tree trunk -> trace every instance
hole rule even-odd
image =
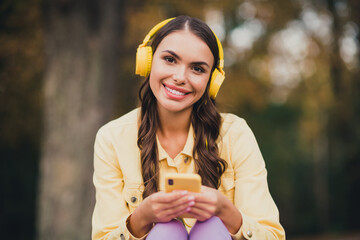
[[[91,217],[94,204],[94,189],[92,184],[93,162],[93,145],[96,131],[104,122],[108,121],[113,111],[116,84],[118,80],[119,38],[124,29],[122,15],[124,1],[114,0],[101,1],[89,0],[44,0],[43,8],[45,32],[46,65],[44,86],[45,102],[44,130],[42,154],[40,169],[38,209],[38,239],[90,239],[91,227]]]
[[[328,128],[329,142],[329,157],[331,164],[332,174],[331,204],[331,211],[333,218],[334,225],[345,224],[348,222],[350,227],[353,222],[353,218],[357,220],[360,209],[357,201],[351,199],[360,199],[357,189],[352,187],[359,185],[358,181],[359,179],[358,170],[360,166],[358,163],[359,155],[358,144],[359,122],[358,118],[359,94],[358,88],[359,84],[358,77],[358,73],[347,70],[344,65],[339,52],[339,40],[342,36],[343,26],[351,20],[357,21],[358,12],[360,5],[355,1],[348,1],[348,9],[353,16],[353,20],[349,17],[342,17],[337,15],[336,8],[337,1],[333,0],[327,0],[329,9],[333,16],[333,44],[331,63],[331,81],[333,88],[334,103],[329,115],[330,119]],[[350,204],[352,200],[355,204]],[[343,206],[341,209],[337,206]]]
[[[347,215],[347,219],[348,225],[350,229],[359,230],[358,218],[360,214],[360,191],[359,193],[360,185],[360,174],[359,176],[360,168],[360,151],[359,147],[360,139],[360,83],[359,79],[360,66],[358,65],[357,69],[352,73],[351,80],[352,81],[350,86],[352,92],[349,98],[351,102],[350,103],[352,106],[352,118],[351,129],[353,134],[352,136],[352,142],[351,147],[349,151],[350,160],[347,165],[345,169],[348,182],[348,192],[347,197],[351,203],[351,209],[349,209],[349,214]],[[359,13],[360,9],[360,1],[349,1],[349,7],[351,10],[351,21],[356,22],[358,29],[360,26],[360,17]],[[358,32],[357,37],[357,41],[360,42],[360,35]],[[357,55],[359,64],[360,64],[360,54]]]

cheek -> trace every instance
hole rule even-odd
[[[154,94],[159,87],[161,76],[161,68],[160,70],[157,64],[154,64],[151,70],[149,78],[149,82],[151,90],[152,90]]]
[[[156,77],[155,74],[150,74],[149,85],[151,90],[156,97],[157,95],[157,91],[158,93],[159,86],[158,86],[159,84],[156,80],[155,82]]]
[[[166,72],[168,68],[168,67],[163,59],[159,56],[155,54],[152,59],[151,72],[153,72],[157,75],[159,75]]]
[[[209,81],[209,77],[204,77],[202,78],[197,80],[195,86],[198,92],[201,92],[203,94],[205,92],[207,85]]]

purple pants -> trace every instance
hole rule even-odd
[[[209,219],[203,222],[197,221],[195,225],[192,228],[189,235],[184,225],[179,221],[175,219],[169,222],[165,223],[157,223],[150,232],[145,240],[166,240],[170,239],[175,240],[188,240],[186,239],[195,240],[204,240],[202,239],[211,240],[231,240],[231,237],[227,229],[221,220],[218,217],[214,216]]]

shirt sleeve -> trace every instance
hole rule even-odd
[[[279,215],[278,210],[269,192],[267,181],[267,173],[264,161],[255,138],[251,130],[244,120],[242,118],[233,125],[232,132],[230,139],[231,147],[231,158],[234,169],[235,186],[234,203],[241,213],[243,220],[242,226],[236,234],[232,235],[232,239],[238,240],[241,239],[259,239],[263,240],[278,239],[285,239],[285,232],[279,221]]]
[[[114,147],[112,143],[110,134],[106,134],[103,128],[98,131],[95,142],[94,149],[94,171],[93,180],[96,191],[96,202],[92,219],[92,239],[110,240],[141,240],[146,238],[146,235],[141,238],[134,237],[129,231],[127,227],[127,220],[130,215],[130,212],[123,194],[124,182],[122,172],[119,165]]]

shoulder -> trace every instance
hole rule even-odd
[[[220,130],[220,134],[223,136],[236,134],[236,135],[244,131],[248,131],[249,129],[249,127],[246,121],[242,118],[234,114],[230,113],[221,113],[222,121],[221,129]]]
[[[258,145],[255,137],[252,131],[245,120],[233,114],[222,114],[223,121],[222,124],[220,134],[219,144],[221,153],[223,158],[231,161],[234,167],[238,167],[242,164],[251,162],[259,164],[263,164],[263,159]]]
[[[125,135],[131,133],[137,133],[138,127],[138,117],[140,113],[140,108],[137,108],[133,110],[116,119],[109,122],[102,126],[98,131],[97,135]]]

